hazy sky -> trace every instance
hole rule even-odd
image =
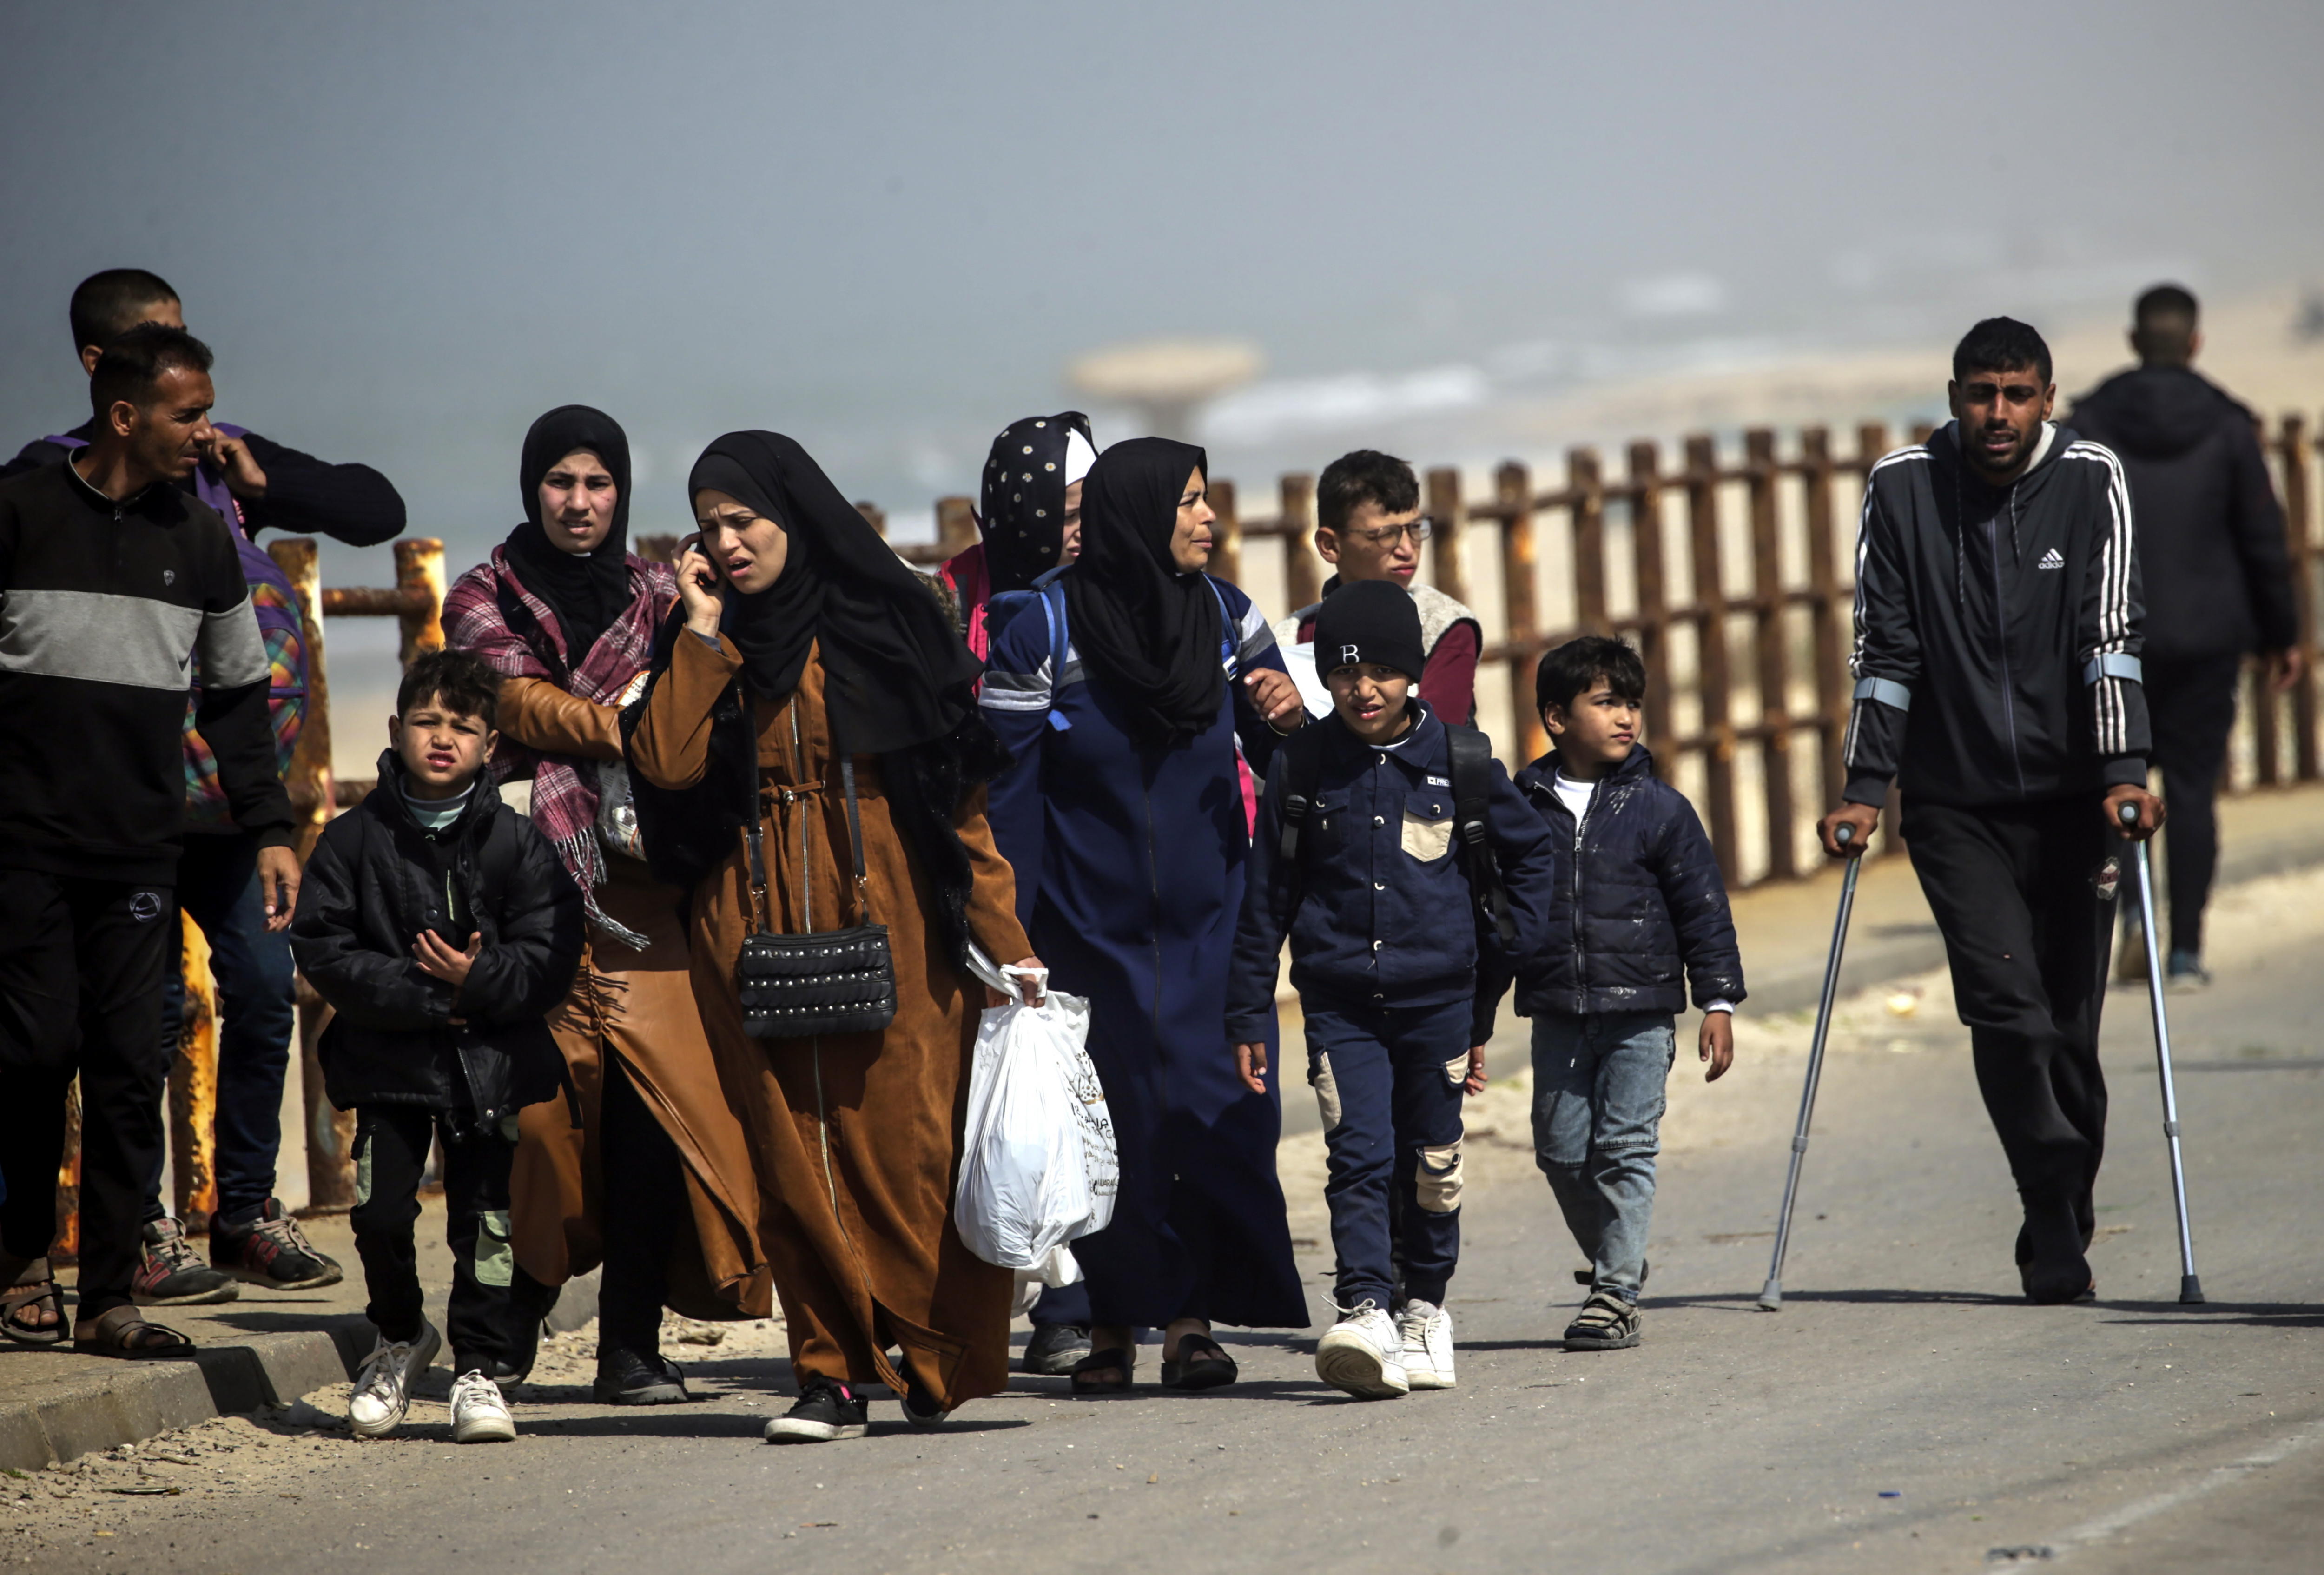
[[[63,318],[70,285],[97,267],[138,264],[169,276],[219,357],[220,413],[300,448],[380,465],[410,501],[414,523],[473,558],[516,518],[516,447],[532,416],[562,401],[598,403],[627,424],[646,461],[634,528],[674,525],[689,455],[721,429],[768,425],[799,435],[846,489],[912,521],[936,493],[971,488],[985,440],[1010,417],[1069,404],[1062,365],[1092,346],[1149,334],[1236,334],[1263,349],[1270,377],[1215,434],[1249,464],[1320,462],[1302,447],[1345,435],[1311,407],[1340,397],[1344,415],[1610,374],[1707,344],[1838,344],[1916,335],[1997,309],[2036,315],[2111,298],[2159,268],[2216,290],[2324,274],[2316,152],[2324,148],[2324,5],[2300,4],[1575,5],[1533,4],[812,5],[161,5],[110,2],[20,14],[10,32],[0,258],[0,412],[11,444],[78,420],[86,399]]]

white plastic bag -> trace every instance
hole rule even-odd
[[[1012,968],[987,975],[1012,996],[1012,1004],[982,1014],[972,1070],[955,1210],[963,1240],[981,1260],[1038,1275],[1047,1285],[1071,1284],[1081,1274],[1064,1243],[1101,1228],[1110,1219],[1119,1180],[1111,1130],[1100,1085],[1085,1049],[1089,1007],[1083,998],[1049,991],[1040,1007],[1023,1005],[1019,977]]]

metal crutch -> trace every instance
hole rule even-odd
[[[2168,1027],[2163,995],[2163,970],[2159,950],[2150,850],[2146,839],[2134,841],[2147,962],[2149,991],[2163,1114],[2163,1128],[2168,1143],[2182,1269],[2179,1302],[2198,1305],[2205,1301],[2194,1265]],[[2139,816],[2135,803],[2122,803],[2117,817],[2126,827],[2136,827]]]
[[[1781,1274],[1803,1163],[1809,1143],[1809,1133],[1825,1051],[1847,934],[1862,857],[1847,857],[1841,894],[1818,1010],[1810,1058],[1768,1277],[1757,1303],[1762,1311],[1778,1311],[1782,1303]],[[1835,829],[1834,837],[1843,848],[1853,839],[1855,827],[1844,824]]]

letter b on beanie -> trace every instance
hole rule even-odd
[[[1419,613],[1410,592],[1384,579],[1344,583],[1326,598],[1316,616],[1314,645],[1320,669],[1325,675],[1342,666],[1373,663],[1395,669],[1417,681],[1425,664]]]

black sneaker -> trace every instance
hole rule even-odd
[[[688,1403],[693,1399],[678,1366],[656,1353],[650,1355],[614,1346],[600,1346],[592,1395],[598,1403],[630,1405],[650,1405]]]
[[[236,1300],[240,1290],[228,1274],[203,1264],[176,1219],[166,1217],[143,1225],[142,1255],[132,1280],[132,1300],[142,1308],[222,1303]]]
[[[935,1395],[927,1393],[917,1381],[911,1381],[907,1390],[899,1398],[905,1419],[911,1427],[918,1431],[935,1431],[943,1429],[950,1414],[943,1409]]]
[[[1567,1350],[1610,1350],[1634,1348],[1640,1343],[1640,1316],[1634,1304],[1609,1292],[1595,1292],[1563,1335]]]
[[[227,1227],[212,1218],[210,1255],[213,1266],[240,1281],[280,1290],[301,1290],[337,1284],[344,1276],[339,1264],[314,1248],[295,1219],[285,1211],[278,1200],[268,1198],[255,1219],[239,1228]]]
[[[1036,1325],[1020,1360],[1020,1371],[1029,1375],[1069,1376],[1074,1366],[1092,1353],[1091,1336],[1088,1327],[1065,1324]]]
[[[771,1420],[763,1431],[766,1441],[775,1444],[817,1442],[862,1437],[868,1432],[868,1404],[847,1385],[827,1379],[810,1379],[794,1405],[782,1416]]]

